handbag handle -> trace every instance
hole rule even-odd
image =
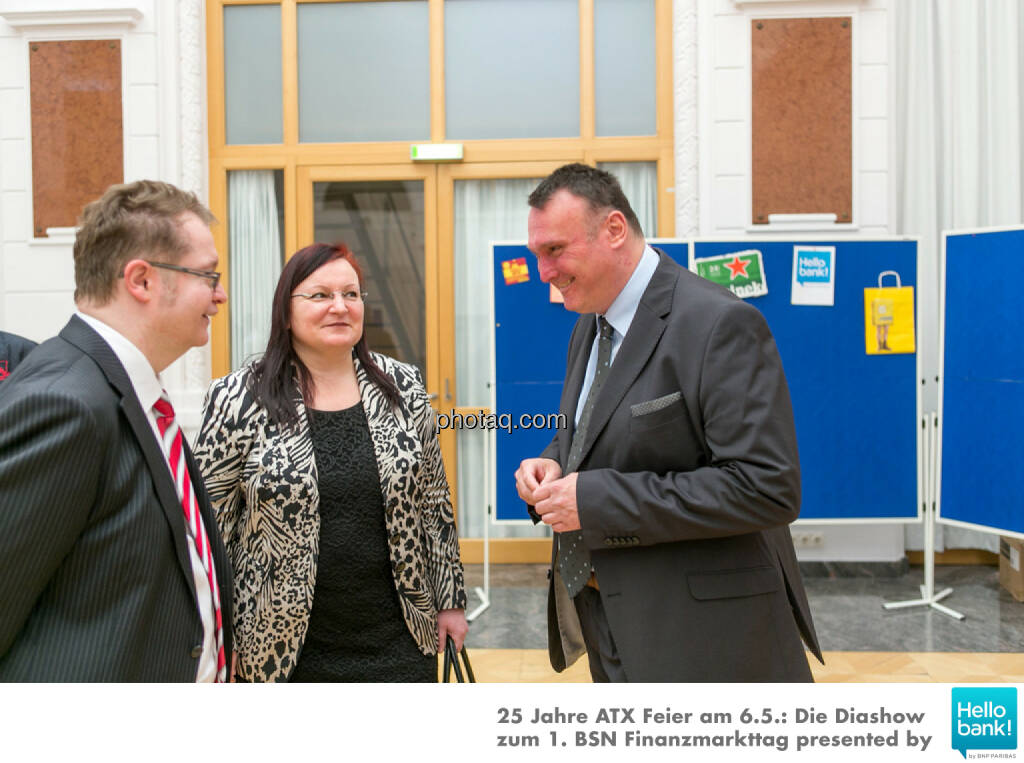
[[[443,673],[443,682],[446,683],[450,682],[450,675],[453,667],[457,682],[461,683],[468,682],[475,683],[475,677],[473,673],[465,646],[462,647],[461,651],[457,652],[454,642],[450,638],[446,638]],[[459,662],[459,655],[461,655],[465,669],[465,677]]]

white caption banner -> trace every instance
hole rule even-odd
[[[703,685],[693,684],[623,685],[556,684],[232,686],[126,685],[37,685],[0,685],[0,712],[4,713],[5,760],[69,760],[101,754],[105,760],[179,761],[202,748],[207,758],[223,753],[236,760],[353,760],[357,754],[388,760],[438,758],[472,761],[772,761],[795,758],[807,761],[897,761],[1014,760],[1018,750],[977,747],[961,738],[963,751],[952,748],[953,684],[931,684]],[[970,685],[974,711],[959,733],[983,730],[986,686]],[[174,731],[182,707],[202,708],[208,722],[191,726],[188,735]],[[1017,718],[995,713],[996,731]]]

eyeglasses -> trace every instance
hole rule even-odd
[[[153,267],[181,272],[207,279],[211,282],[211,290],[217,290],[221,276],[220,272],[192,269],[167,263],[152,261],[145,261]]]
[[[352,290],[330,292],[318,291],[310,294],[302,293],[296,293],[291,295],[292,298],[298,297],[302,298],[306,301],[316,304],[322,304],[333,303],[338,295],[347,303],[354,303],[364,301],[367,297],[369,293]]]

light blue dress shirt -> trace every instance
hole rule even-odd
[[[645,246],[642,256],[630,278],[604,315],[613,329],[611,356],[612,365],[610,371],[614,369],[614,361],[620,346],[632,322],[641,299],[659,263],[659,257],[650,246]],[[597,363],[599,332],[593,340],[584,379],[575,414],[574,423],[578,423],[595,375]],[[595,325],[598,316],[594,315]]]

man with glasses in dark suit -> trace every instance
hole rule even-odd
[[[216,272],[218,257],[209,227],[213,217],[194,195],[162,182],[142,181],[113,187],[85,208],[74,246],[76,312],[59,335],[38,346],[5,383],[0,401],[0,635],[0,681],[225,681],[231,654],[231,572],[203,486],[159,374],[188,349],[208,342],[210,318],[227,299]]]

